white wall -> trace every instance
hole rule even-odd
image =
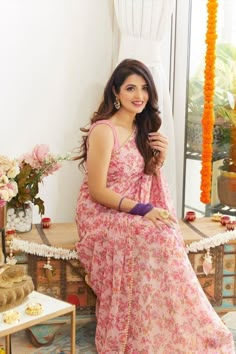
[[[6,155],[10,157],[18,157],[22,154],[31,150],[35,144],[48,143],[52,152],[61,154],[78,147],[80,139],[80,127],[87,123],[91,114],[96,108],[101,96],[103,87],[110,73],[112,66],[112,46],[113,8],[111,0],[99,0],[99,7],[97,0],[0,0],[0,135],[0,154]],[[75,207],[82,176],[77,167],[77,163],[68,162],[54,175],[46,178],[40,188],[40,197],[45,201],[46,215],[51,217],[53,222],[70,222],[74,220]],[[40,221],[36,206],[34,214],[34,222]]]
[[[119,43],[119,35],[113,8],[113,1],[109,0],[34,0],[0,0],[0,135],[0,153],[13,158],[31,150],[35,144],[48,143],[52,152],[63,154],[77,148],[81,139],[80,127],[88,123],[90,116],[99,103],[104,85],[113,67],[116,63]],[[53,222],[70,222],[74,220],[76,202],[80,185],[82,180],[82,175],[77,166],[77,162],[66,162],[60,170],[55,175],[47,177],[40,186],[40,196],[45,202],[45,215],[50,216]],[[179,114],[174,114],[177,136],[177,154],[180,173],[178,186],[182,184],[182,164],[179,160],[183,149],[183,124],[185,117],[178,109]],[[169,77],[170,49],[168,44],[162,51],[167,76]],[[41,221],[36,206],[34,212],[34,222]],[[178,194],[178,205],[181,205],[182,191],[179,187]],[[177,94],[184,93],[177,88]],[[176,102],[180,99],[173,96]],[[179,4],[185,0],[178,0]],[[177,77],[175,81],[180,82]]]

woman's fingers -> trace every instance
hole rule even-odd
[[[155,218],[157,219],[153,218],[152,219],[148,219],[153,222],[153,224],[157,227],[159,227],[162,222],[163,225],[163,223],[167,226],[173,229],[175,228],[175,223],[174,223],[170,221],[165,221]]]
[[[159,142],[161,144],[168,145],[168,141],[167,137],[159,133],[150,133],[148,136],[149,143]]]
[[[168,148],[168,140],[166,137],[159,133],[150,133],[148,138],[149,144],[154,153],[154,156],[158,156],[161,160],[165,160]]]
[[[174,216],[172,216],[170,212],[168,210],[160,208],[153,208],[150,212],[145,215],[146,218],[152,221],[155,225],[156,226],[158,226],[160,223],[161,222],[172,228],[175,228],[175,223],[176,225],[177,221]]]

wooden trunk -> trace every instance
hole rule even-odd
[[[236,240],[223,245],[210,249],[211,256],[212,254],[213,266],[212,271],[207,275],[204,274],[203,269],[203,262],[206,251],[199,251],[196,253],[191,252],[188,254],[190,261],[202,287],[209,300],[216,310],[218,312],[227,312],[231,310],[236,310]],[[186,244],[216,235],[217,234],[226,232],[226,227],[221,225],[220,222],[212,221],[211,218],[197,218],[194,222],[190,223],[180,220],[181,230]]]
[[[36,290],[47,295],[69,302],[72,304],[76,305],[77,312],[84,315],[89,314],[93,314],[95,311],[96,297],[91,288],[85,283],[85,272],[79,260],[74,260],[50,259],[50,264],[54,270],[49,271],[43,267],[47,262],[47,258],[23,253],[25,252],[15,252],[14,254],[18,261],[18,263],[25,264],[28,274],[31,274]],[[58,247],[73,250],[75,249],[75,244],[78,238],[75,224],[53,224],[49,229],[42,229],[40,224],[33,225],[32,231],[23,234],[19,234],[19,238],[39,244],[45,244],[49,246]]]

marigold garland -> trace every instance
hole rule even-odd
[[[202,157],[201,180],[201,194],[200,201],[206,204],[210,203],[211,195],[212,164],[213,140],[214,116],[214,100],[215,78],[215,61],[216,57],[215,52],[217,35],[216,32],[218,2],[218,0],[208,0],[207,5],[207,12],[208,16],[207,20],[206,45],[205,63],[204,78],[204,104],[202,120]]]

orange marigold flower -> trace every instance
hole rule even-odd
[[[204,97],[204,106],[202,118],[202,157],[201,180],[201,192],[200,199],[204,204],[210,203],[211,189],[212,167],[212,153],[213,149],[212,145],[213,139],[214,117],[214,105],[215,75],[215,62],[216,58],[215,51],[217,35],[216,30],[217,18],[218,0],[208,0],[207,5],[207,18],[205,42],[206,44],[205,65],[204,76],[204,87],[203,91]]]

